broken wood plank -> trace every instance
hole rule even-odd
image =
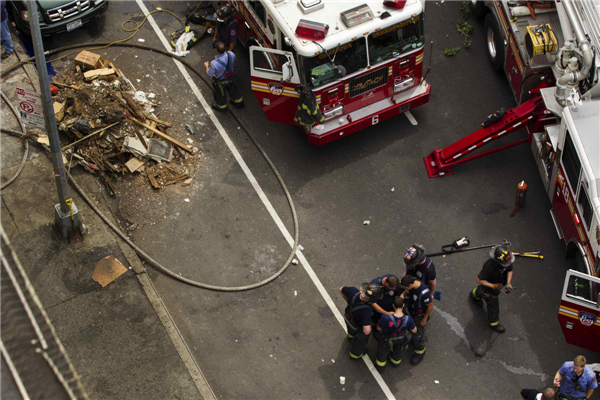
[[[122,121],[118,121],[114,123],[100,129],[91,133],[83,138],[76,141],[63,147],[60,151],[64,151],[72,147],[77,144],[89,139],[90,138],[97,134],[106,130],[120,123]]]
[[[115,70],[115,72],[118,78],[119,77],[121,76],[121,73],[119,69],[115,67],[113,63],[111,62],[109,62],[109,67]]]
[[[167,127],[167,128],[172,126],[172,125],[171,121],[167,120],[161,120],[151,115],[148,115],[145,117],[163,126]]]
[[[189,174],[185,173],[178,176],[177,176],[171,180],[164,183],[162,187],[166,186],[191,178]]]
[[[113,69],[109,68],[103,68],[101,69],[97,69],[85,72],[83,77],[87,80],[90,80],[100,76],[112,75],[116,73]]]
[[[144,114],[140,109],[138,105],[130,94],[126,93],[122,93],[122,95],[125,100],[129,106],[132,110],[136,117],[142,120],[146,118]]]
[[[179,147],[189,153],[193,155],[197,152],[193,150],[193,149],[180,142],[168,135],[162,132],[157,129],[150,126],[132,117],[129,118],[139,125],[144,127],[150,130],[163,139]]]
[[[146,160],[140,160],[136,157],[132,157],[130,160],[125,163],[125,165],[130,172],[132,173],[136,171],[143,165],[148,161]]]
[[[151,131],[150,130],[147,134],[149,139],[152,138],[153,138],[154,133]],[[155,121],[151,121],[150,125],[152,128],[156,128],[156,123]]]
[[[135,129],[135,127],[133,127],[136,134],[138,138],[141,142],[147,151],[148,149],[148,145],[140,129]]]
[[[160,186],[157,182],[153,174],[151,173],[147,175],[150,182],[152,186],[156,189],[160,189]]]
[[[80,86],[74,85],[65,84],[54,81],[53,80],[53,84],[57,86],[62,87],[71,88],[76,90],[80,90]]]

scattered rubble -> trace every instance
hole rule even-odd
[[[152,187],[158,189],[176,183],[188,186],[192,183],[197,158],[188,156],[197,154],[198,149],[190,137],[184,144],[166,133],[172,126],[171,121],[161,119],[153,113],[160,104],[153,93],[146,93],[137,89],[113,63],[92,52],[82,51],[75,58],[74,66],[53,79],[53,84],[58,87],[58,93],[53,96],[55,114],[59,130],[64,139],[72,139],[71,143],[62,147],[63,154],[69,162],[68,169],[77,164],[101,178],[109,188],[110,193],[115,195],[116,189],[110,181],[120,175],[133,174],[146,175]],[[188,124],[187,129],[193,132]]]

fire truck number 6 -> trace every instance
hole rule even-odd
[[[312,144],[322,145],[429,102],[430,86],[422,77],[422,67],[424,55],[423,22],[424,0],[378,0],[355,6],[347,2],[316,0],[285,1],[281,0],[242,0],[229,3],[237,11],[234,17],[238,23],[238,43],[242,43],[250,51],[251,87],[269,120],[292,125],[299,102],[299,93],[295,90],[299,85],[312,92],[324,117],[323,124],[301,127]]]

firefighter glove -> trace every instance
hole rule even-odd
[[[498,289],[502,288],[503,285],[499,283],[495,283],[497,284],[493,284],[492,287],[494,290],[498,290]]]
[[[508,283],[504,289],[504,292],[507,294],[509,294],[514,288],[510,283],[509,284]]]

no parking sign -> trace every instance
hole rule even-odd
[[[45,125],[43,111],[41,96],[39,93],[29,90],[16,87],[16,93],[19,101],[18,107],[21,119],[25,124],[45,129]]]

